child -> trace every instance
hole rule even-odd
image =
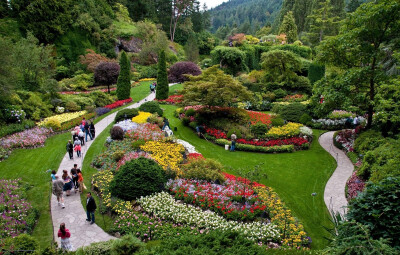
[[[80,157],[81,155],[81,141],[76,138],[74,144],[74,150],[76,151],[77,155],[77,157]]]
[[[51,176],[52,181],[56,180],[55,174],[56,176],[56,172],[57,171],[53,170],[52,169]]]

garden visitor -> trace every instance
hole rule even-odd
[[[79,130],[78,137],[81,142],[81,145],[84,146],[85,144],[84,136],[84,132],[81,130],[80,132]]]
[[[86,121],[84,126],[85,134],[85,140],[87,143],[87,137],[89,134],[90,139],[93,140],[93,138],[90,132],[90,124],[87,122]]]
[[[70,242],[70,238],[71,234],[69,230],[65,227],[65,223],[61,223],[60,226],[60,228],[58,232],[58,237],[62,238],[61,239],[61,248],[64,250],[71,251],[73,250],[72,246]]]
[[[71,177],[69,176],[67,170],[63,170],[63,173],[62,178],[64,183],[63,187],[63,191],[67,192],[66,193],[66,196],[70,196],[70,192],[72,188],[73,184]]]
[[[73,159],[73,155],[74,145],[73,145],[71,140],[69,140],[66,147],[67,151],[69,154],[70,159]]]
[[[77,156],[77,157],[81,157],[81,141],[76,138],[75,137],[74,148],[75,152],[76,150]]]
[[[170,130],[171,129],[169,125],[169,120],[168,119],[164,117],[164,121],[163,119],[164,124],[162,128],[163,131],[167,126]]]
[[[52,192],[57,198],[58,203],[59,207],[61,204],[62,208],[65,208],[63,197],[63,188],[64,184],[63,180],[60,179],[58,175],[55,176],[55,181],[53,181],[52,186]]]
[[[354,128],[358,128],[357,127],[360,123],[359,118],[356,116],[353,121],[353,124]]]
[[[90,126],[90,132],[92,136],[93,140],[95,137],[95,126],[93,122],[94,121],[91,121]]]
[[[231,139],[231,145],[230,150],[231,152],[235,151],[235,148],[237,136],[233,133],[232,132]]]
[[[352,124],[353,124],[353,120],[351,116],[350,116],[346,119],[345,126],[347,128],[351,128]]]
[[[202,137],[201,136],[204,132],[205,129],[204,128],[201,124],[200,126],[196,126],[196,130],[198,137]]]
[[[84,127],[87,122],[84,116],[82,120],[82,124]]]
[[[56,177],[56,171],[54,170],[52,170],[51,175],[51,179],[52,181],[56,180],[55,175]]]
[[[84,188],[85,190],[85,186],[83,182],[84,181],[81,170],[79,169],[77,169],[78,180],[78,184],[80,193],[84,192],[83,191]]]
[[[155,93],[155,86],[153,82],[151,85],[150,83],[150,89],[151,93]]]
[[[91,192],[88,192],[87,195],[87,203],[86,207],[87,211],[87,217],[86,221],[92,222],[89,224],[94,224],[95,222],[95,216],[96,204],[94,199],[91,195]]]
[[[74,186],[75,192],[76,193],[78,189],[79,186],[78,181],[78,176],[77,172],[78,168],[77,169],[77,164],[74,164],[74,166],[70,171],[72,178]]]

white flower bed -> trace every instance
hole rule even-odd
[[[301,126],[300,129],[300,133],[307,136],[311,137],[313,136],[313,132],[312,129],[306,126]]]
[[[129,119],[127,120],[125,120],[121,121],[114,125],[114,126],[118,126],[122,128],[124,132],[127,132],[128,130],[132,130],[137,128],[138,126],[138,124],[134,122],[133,122]]]
[[[180,139],[176,139],[175,142],[184,146],[185,150],[189,152],[187,153],[198,153],[195,148],[194,146],[189,143],[185,141]]]
[[[312,122],[315,123],[320,123],[325,126],[344,126],[346,122],[347,118],[343,118],[341,119],[313,119]],[[362,123],[366,121],[365,117],[359,116],[358,115],[359,123]],[[353,124],[352,122],[351,124]]]
[[[259,222],[245,223],[241,223],[234,221],[228,221],[215,213],[210,211],[204,211],[199,208],[184,204],[177,203],[172,196],[165,192],[161,192],[147,197],[141,197],[138,201],[143,209],[148,213],[151,213],[158,217],[171,220],[175,223],[180,223],[201,228],[216,230],[229,230],[241,233],[249,239],[253,241],[269,241],[280,237],[279,233],[274,224],[267,224]]]

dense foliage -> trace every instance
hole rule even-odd
[[[176,83],[178,82],[180,83],[188,80],[187,76],[185,75],[191,75],[196,76],[201,74],[201,70],[200,69],[195,63],[191,62],[177,62],[169,68],[168,75],[168,81],[172,83]]]
[[[130,76],[130,68],[131,70],[130,61],[126,53],[122,52],[120,59],[120,66],[121,70],[118,77],[117,86],[117,91],[116,91],[118,99],[121,100],[130,98],[131,81]]]
[[[168,76],[166,66],[165,51],[161,51],[158,62],[157,84],[156,93],[156,99],[160,100],[167,99],[168,97],[169,91]]]
[[[163,111],[160,106],[158,102],[154,101],[150,101],[152,102],[147,102],[141,105],[139,108],[140,111],[151,113],[157,113],[159,117],[163,115]]]

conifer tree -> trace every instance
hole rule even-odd
[[[117,96],[119,100],[128,99],[130,96],[130,87],[131,89],[130,80],[130,67],[131,69],[129,58],[128,60],[127,54],[123,51],[121,55],[120,62],[120,72],[118,77],[117,86],[117,91],[116,89]]]
[[[279,33],[280,34],[286,34],[287,39],[288,43],[292,43],[298,39],[297,32],[297,28],[293,14],[292,10],[291,12],[290,10],[285,16],[280,26]]]
[[[156,99],[162,100],[163,99],[167,99],[168,97],[169,92],[168,77],[167,73],[166,64],[165,51],[161,51],[159,55],[158,64],[157,84],[156,91]]]

